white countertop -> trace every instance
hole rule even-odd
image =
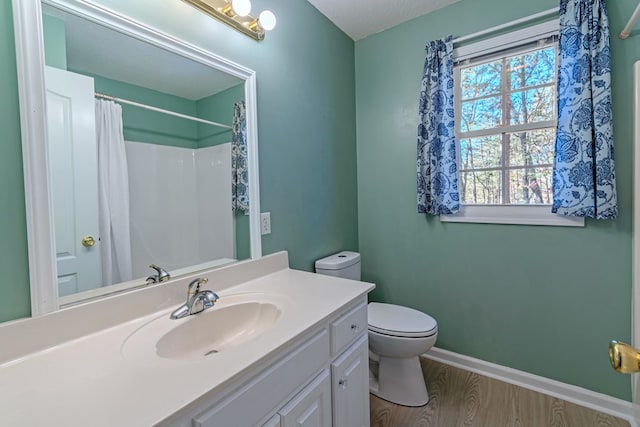
[[[160,422],[207,393],[221,389],[257,363],[279,349],[284,348],[299,336],[335,313],[342,307],[373,289],[372,284],[341,279],[293,270],[285,268],[227,288],[218,293],[223,301],[226,296],[250,292],[259,292],[282,296],[287,300],[280,317],[270,329],[248,342],[196,361],[183,361],[162,359],[149,363],[125,358],[121,350],[123,344],[130,335],[145,324],[161,315],[168,316],[175,306],[154,312],[6,361],[0,365],[0,426],[9,426],[148,426]],[[85,322],[86,310],[78,311],[77,322]],[[28,330],[28,319],[20,325],[22,331]],[[72,318],[74,309],[68,309],[65,316]],[[210,280],[208,288],[218,291]],[[23,340],[34,339],[24,335]]]

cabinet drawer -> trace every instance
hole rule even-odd
[[[236,426],[255,426],[266,414],[273,413],[282,402],[298,387],[305,382],[326,363],[329,358],[329,334],[325,328],[313,337],[295,348],[293,352],[285,357],[273,366],[267,368],[254,379],[229,396],[223,401],[193,419],[193,427]]]
[[[367,313],[367,307],[366,302],[363,302],[340,317],[331,323],[331,351],[333,356],[337,356],[352,342],[358,337],[367,333],[368,322]]]

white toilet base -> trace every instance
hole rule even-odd
[[[370,392],[374,395],[390,402],[405,406],[415,407],[424,406],[430,401],[424,380],[423,374],[418,356],[407,358],[392,358],[380,356],[379,359],[377,384],[372,382]]]

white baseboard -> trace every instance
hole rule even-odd
[[[429,352],[421,355],[425,358],[466,370],[554,397],[602,412],[628,421],[632,427],[638,427],[633,416],[633,408],[631,402],[616,398],[579,387],[507,367],[456,353],[434,347]]]

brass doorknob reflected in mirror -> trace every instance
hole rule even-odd
[[[614,340],[609,343],[609,354],[611,365],[616,372],[623,373],[635,373],[640,372],[640,351],[628,344]]]
[[[85,247],[91,247],[95,245],[95,239],[91,236],[87,236],[82,239],[82,245]]]

